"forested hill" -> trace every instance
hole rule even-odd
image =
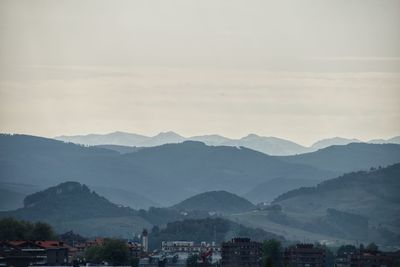
[[[368,171],[361,171],[346,174],[340,177],[323,182],[314,187],[302,188],[290,191],[280,196],[274,200],[274,203],[279,204],[287,211],[294,211],[300,213],[313,213],[324,212],[329,208],[345,211],[365,216],[375,222],[390,225],[398,225],[399,221],[400,207],[400,164],[395,164],[388,167],[375,169]]]
[[[77,182],[65,182],[58,185],[28,196],[24,200],[24,207],[13,211],[5,212],[0,214],[7,214],[12,217],[34,221],[45,220],[43,221],[53,222],[77,220],[89,218],[124,216],[132,216],[137,212],[129,208],[119,206],[111,202],[105,198],[90,190],[88,187]]]

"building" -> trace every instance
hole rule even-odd
[[[140,258],[142,254],[142,245],[140,243],[128,241],[127,245],[130,252],[130,256],[134,258]]]
[[[367,250],[363,250],[353,254],[349,255],[346,267],[390,267],[395,266],[396,259],[400,259],[400,252],[384,252]]]
[[[7,266],[16,266],[20,267],[32,265],[54,265],[52,266],[67,265],[68,263],[68,254],[69,248],[61,242],[57,241],[2,241],[0,244],[0,265]]]
[[[205,251],[210,250],[210,249],[215,252],[220,252],[220,247],[216,246],[215,242],[209,243],[204,242],[198,243],[196,244],[195,242],[191,241],[164,241],[162,242],[161,251],[164,253],[179,253],[183,252],[190,253],[194,253],[198,254]]]
[[[62,265],[66,265],[68,264],[69,246],[60,241],[36,241],[35,243],[46,250],[46,264],[55,266]]]
[[[144,253],[147,253],[148,251],[149,240],[148,237],[148,233],[147,229],[143,229],[142,236],[142,248]]]
[[[313,244],[298,244],[294,246],[285,249],[284,256],[284,265],[294,267],[325,267],[325,249],[315,247]]]
[[[4,241],[0,241],[0,266],[10,266],[23,267],[33,265],[46,265],[46,253],[45,249],[37,245],[33,242],[25,241],[9,241],[11,242]]]
[[[221,263],[223,267],[261,267],[262,248],[262,244],[258,242],[252,241],[248,238],[235,238],[230,241],[222,243],[221,252]]]

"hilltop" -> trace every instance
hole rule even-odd
[[[88,236],[95,236],[99,234],[109,235],[111,236],[116,235],[129,236],[135,228],[139,232],[141,228],[150,226],[150,223],[138,215],[138,212],[129,208],[116,205],[105,198],[92,191],[85,185],[75,182],[66,182],[36,193],[27,196],[24,200],[24,207],[13,211],[4,212],[0,212],[0,217],[11,217],[31,221],[42,221],[52,224],[58,232],[64,232],[72,230]]]

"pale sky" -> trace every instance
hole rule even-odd
[[[4,1],[0,2],[0,132],[23,133],[48,136],[126,131],[149,135],[171,130],[187,136],[215,133],[236,138],[252,133],[285,138],[307,145],[321,138],[337,136],[362,139],[387,138],[400,134],[400,0],[394,0],[190,0],[160,0],[122,1],[114,0]]]

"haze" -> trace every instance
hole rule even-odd
[[[52,137],[63,134],[105,133],[117,130],[153,135],[161,131],[172,130],[187,136],[214,133],[237,138],[250,133],[287,138],[307,145],[320,138],[339,136],[367,139],[393,137],[400,132],[400,1],[363,0],[313,1],[238,1],[234,0],[128,1],[0,1],[0,132],[26,133]]]

